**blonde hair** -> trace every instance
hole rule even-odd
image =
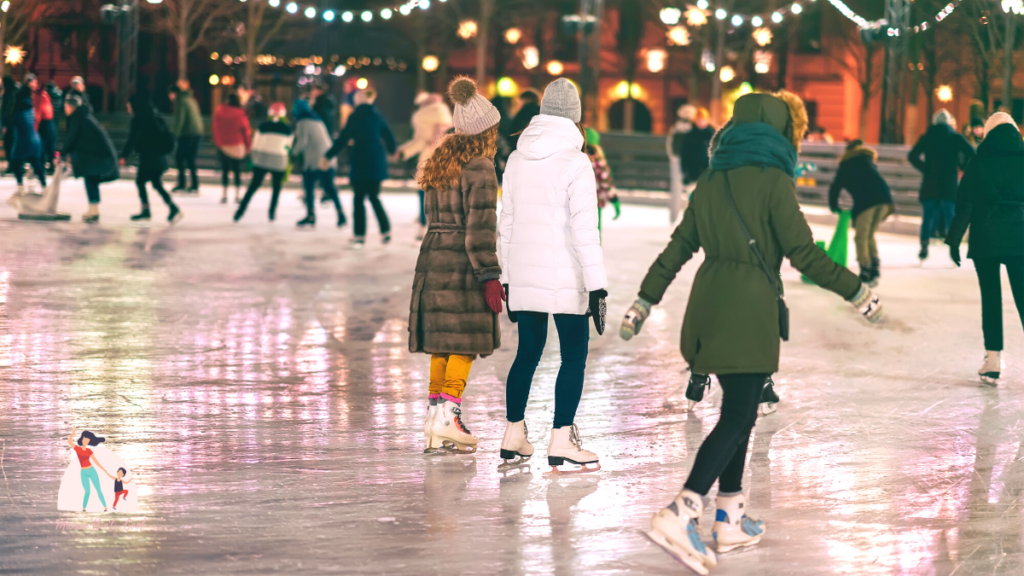
[[[473,135],[461,134],[449,134],[441,142],[422,168],[418,177],[418,184],[422,190],[441,190],[458,185],[463,166],[473,159],[482,157],[493,158],[497,150],[497,136],[498,128],[496,124],[482,133]]]

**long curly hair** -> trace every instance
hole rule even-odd
[[[419,187],[424,190],[441,190],[458,185],[463,166],[473,159],[481,157],[493,158],[497,151],[497,143],[498,126],[496,125],[477,135],[453,134],[446,135],[432,155],[423,166],[418,177]]]

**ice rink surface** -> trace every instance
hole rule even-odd
[[[128,224],[138,202],[128,181],[104,187],[101,224],[84,226],[81,182],[67,183],[60,207],[75,217],[69,224],[20,223],[6,204],[0,209],[0,574],[59,574],[676,574],[687,570],[641,534],[650,516],[678,492],[702,439],[718,419],[719,388],[690,415],[684,411],[685,366],[678,351],[679,328],[698,260],[686,266],[638,337],[626,344],[616,330],[648,267],[669,239],[665,210],[627,205],[620,221],[606,223],[603,246],[610,279],[609,334],[592,337],[585,390],[577,420],[586,447],[601,455],[602,472],[551,480],[543,475],[559,346],[553,329],[526,416],[537,452],[532,473],[503,478],[495,471],[504,423],[504,381],[514,356],[517,328],[503,316],[503,349],[474,365],[464,405],[466,424],[482,439],[476,456],[427,457],[421,454],[428,357],[407,352],[409,293],[416,252],[413,194],[384,195],[396,232],[392,244],[381,247],[372,218],[366,250],[349,250],[350,229],[335,230],[332,213],[322,206],[317,231],[297,231],[293,224],[304,215],[294,192],[285,192],[275,225],[266,222],[267,192],[257,196],[241,224],[229,223],[235,205],[218,205],[219,188],[180,201],[186,219],[173,229],[162,221],[167,212],[155,195],[152,225]],[[801,283],[795,270],[784,268],[793,331],[775,381],[783,403],[755,426],[745,483],[751,512],[767,520],[768,532],[757,548],[724,556],[714,574],[820,575],[825,574],[975,575],[1024,573],[1024,401],[1024,335],[1004,283],[1006,346],[1003,379],[996,390],[980,386],[975,375],[983,354],[978,287],[969,260],[957,270],[940,244],[923,267],[916,262],[916,238],[883,235],[881,295],[888,319],[883,326],[868,326],[838,296]],[[65,442],[72,427],[94,431],[136,473],[137,514],[59,512],[56,505],[59,480],[74,455]],[[713,519],[712,505],[701,522],[707,542]],[[832,230],[815,226],[816,237],[827,240]]]

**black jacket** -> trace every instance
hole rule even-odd
[[[516,149],[520,133],[528,126],[532,118],[540,114],[540,105],[531,102],[523,105],[515,115],[512,120],[510,128],[509,144],[510,148],[509,155]]]
[[[329,135],[333,138],[338,130],[338,105],[334,98],[328,94],[324,93],[317,97],[312,106],[312,110],[322,119],[327,128]]]
[[[702,129],[695,125],[682,137],[682,146],[680,156],[680,161],[685,184],[696,182],[700,176],[709,166],[709,147],[716,130],[709,125]]]
[[[989,258],[1024,257],[1024,141],[1015,126],[1004,124],[993,128],[978,147],[977,154],[968,164],[958,190],[955,217],[946,237],[946,244],[958,247],[969,225],[971,231],[967,258]]]
[[[875,162],[877,154],[873,149],[862,147],[856,147],[845,151],[829,190],[829,206],[834,213],[839,211],[838,198],[844,188],[853,199],[852,217],[856,219],[859,214],[872,207],[885,204],[893,204],[890,188],[878,171]]]
[[[0,121],[5,128],[12,128],[14,119],[15,105],[17,98],[17,93],[21,86],[10,76],[8,75],[3,77],[3,95],[0,101]]]
[[[152,105],[137,108],[133,107],[134,112],[130,125],[129,135],[121,153],[121,157],[127,159],[133,152],[137,152],[139,156],[139,173],[162,173],[168,169],[167,153],[160,150],[160,135],[169,132],[169,128],[163,118],[159,117],[155,109]]]
[[[956,197],[958,178],[958,169],[963,168],[974,154],[974,150],[969,143],[948,124],[939,123],[930,126],[917,142],[908,155],[909,162],[923,174],[919,197],[920,201],[933,200],[954,201]]]
[[[88,105],[81,105],[68,119],[69,128],[65,137],[62,158],[70,156],[75,177],[99,177],[101,182],[107,182],[117,179],[119,175],[118,156],[115,148],[107,132],[98,122]]]

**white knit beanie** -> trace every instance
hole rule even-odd
[[[466,76],[455,78],[449,86],[448,93],[454,104],[453,122],[456,134],[473,135],[480,134],[494,126],[500,121],[500,112],[486,98],[477,93],[477,87],[474,81]]]
[[[985,123],[984,128],[984,136],[987,137],[991,130],[1000,125],[1007,124],[1011,125],[1017,128],[1016,122],[1014,120],[1010,115],[1005,112],[996,112],[990,116]]]
[[[696,114],[697,110],[695,106],[688,104],[680,106],[677,110],[677,117],[681,120],[685,122],[692,122]]]
[[[952,126],[954,125],[955,121],[953,117],[949,111],[944,108],[937,110],[933,116],[932,120],[932,124],[946,124]]]
[[[377,96],[376,91],[371,88],[360,90],[353,95],[353,101],[356,107],[363,104],[373,104]]]
[[[581,103],[577,89],[568,79],[560,78],[547,85],[541,103],[540,114],[566,118],[575,123],[579,123],[581,119]]]

